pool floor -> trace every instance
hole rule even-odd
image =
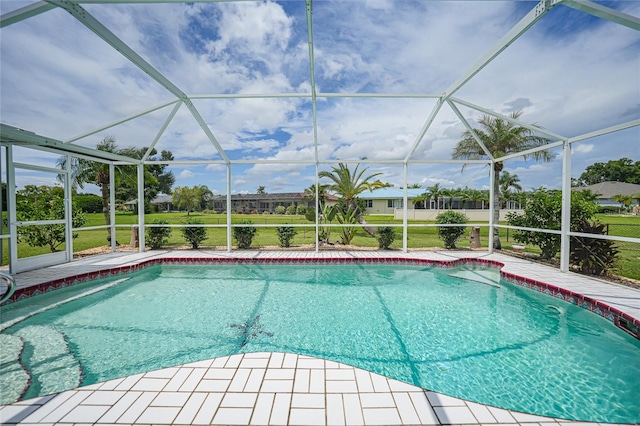
[[[541,426],[576,426],[584,424],[494,408],[435,393],[347,365],[302,355],[279,353],[248,353],[206,360],[114,380],[0,407],[0,424],[176,424],[296,424],[301,425],[398,424],[477,424]],[[466,252],[427,252],[393,253],[394,257],[446,260],[474,257],[498,261],[505,264],[503,270],[566,288],[604,302],[636,318],[640,318],[640,291],[622,286],[571,274],[564,274],[555,269],[500,254]],[[389,252],[265,252],[253,251],[229,253],[196,251],[173,252],[154,251],[143,253],[115,253],[87,258],[50,268],[18,274],[16,278],[19,287],[25,287],[63,277],[135,263],[148,259],[165,256],[189,258],[193,256],[270,258],[295,257],[333,258],[388,257]]]

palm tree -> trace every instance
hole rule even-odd
[[[611,197],[612,200],[617,202],[620,203],[620,210],[622,213],[622,210],[626,209],[626,207],[630,206],[634,198],[630,195],[620,194],[616,194]]]
[[[332,167],[332,171],[322,171],[317,175],[321,178],[327,178],[334,182],[325,187],[341,196],[341,203],[343,203],[343,212],[351,211],[355,212],[355,217],[359,223],[367,225],[362,216],[362,210],[358,202],[358,195],[367,190],[371,191],[386,186],[380,180],[372,181],[372,179],[383,173],[375,173],[365,177],[363,176],[367,169],[366,167],[359,171],[360,164],[356,165],[355,170],[351,171],[346,164],[339,163],[337,167]],[[374,230],[364,227],[365,231],[371,235],[375,234]]]
[[[416,201],[434,200],[436,204],[436,209],[439,209],[439,199],[442,195],[443,188],[441,188],[440,183],[437,183],[432,186],[426,188],[426,192],[420,196],[416,197]]]
[[[312,184],[311,186],[305,189],[303,195],[303,199],[312,202],[316,206],[316,184]],[[326,201],[326,197],[327,197],[326,193],[327,185],[320,184],[318,187],[318,196],[319,200],[318,205],[321,212]]]
[[[73,157],[71,167],[71,175],[72,187],[83,189],[85,183],[91,183],[100,187],[102,200],[103,211],[106,225],[110,225],[109,203],[110,195],[110,178],[109,165],[101,162],[90,161]],[[101,151],[112,153],[118,153],[117,146],[114,136],[106,136],[103,140],[99,142],[96,148]],[[67,156],[62,156],[57,161],[58,168],[66,168]],[[118,173],[115,176],[116,188],[123,177],[123,172],[129,168],[119,168],[122,173]]]
[[[517,192],[521,192],[522,188],[520,184],[519,185],[520,179],[516,174],[512,175],[506,170],[502,172],[499,178],[499,182],[501,195],[506,207],[508,207],[508,203],[510,199],[511,195],[511,188],[515,189]]]
[[[543,146],[549,143],[549,139],[538,136],[529,128],[516,125],[506,120],[483,114],[479,121],[482,128],[473,129],[475,133],[485,146],[489,152],[494,158]],[[452,153],[452,159],[459,159],[478,160],[488,158],[483,149],[481,149],[476,140],[470,131],[465,131]],[[495,179],[493,183],[495,208],[493,217],[493,221],[496,225],[499,221],[500,185],[499,177],[504,167],[503,162],[494,162]],[[552,161],[553,156],[547,149],[523,155],[524,160],[532,157],[536,160]],[[494,234],[493,247],[497,249],[501,248],[498,229],[494,227]],[[510,118],[517,119],[522,115],[522,110],[511,113]]]

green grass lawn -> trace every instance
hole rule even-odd
[[[198,219],[206,224],[221,226],[207,228],[208,237],[202,244],[202,248],[210,248],[227,249],[226,215],[222,214],[180,213],[157,213],[145,215],[145,223],[150,224],[157,219],[163,220],[171,224],[184,224],[188,218]],[[315,229],[303,216],[269,215],[232,215],[232,223],[237,223],[243,220],[251,220],[257,225],[299,224],[308,226],[296,228],[298,233],[292,240],[292,246],[314,245],[315,239]],[[432,222],[420,221],[409,221],[407,244],[409,249],[443,247],[442,241],[437,237],[437,229]],[[618,242],[618,247],[621,253],[618,273],[629,278],[640,279],[640,244],[634,243]],[[640,238],[640,217],[603,215],[598,215],[597,219],[609,225],[609,234],[614,235]],[[78,237],[73,241],[74,253],[97,247],[108,245],[106,229],[77,231]],[[131,227],[137,223],[137,215],[130,213],[118,213],[116,217],[116,225],[126,225],[117,228],[116,235],[119,244],[128,245],[131,239]],[[253,242],[252,247],[277,246],[279,243],[275,227],[259,227]],[[377,248],[378,242],[360,227],[356,227],[356,234],[352,242],[354,246]],[[402,220],[396,220],[391,216],[366,216],[365,220],[372,225],[402,225]],[[18,249],[19,258],[48,253],[48,249],[41,247],[31,247],[21,242]],[[173,228],[167,248],[180,247],[188,245],[179,228]],[[502,247],[509,250],[514,243],[512,230],[500,229]],[[103,214],[88,214],[85,227],[99,226],[104,224]],[[481,226],[480,237],[482,247],[488,247],[488,226]],[[397,227],[396,231],[397,237],[391,248],[402,249],[402,227]],[[330,241],[335,243],[340,240],[340,227],[332,227]],[[469,248],[468,229],[466,233],[456,245],[461,248]],[[8,263],[7,241],[3,240],[3,265]],[[539,247],[527,246],[526,251],[530,253],[540,253]]]

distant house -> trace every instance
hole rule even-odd
[[[314,201],[306,198],[304,193],[296,192],[292,193],[276,193],[254,194],[231,194],[231,209],[233,213],[241,213],[245,214],[256,213],[260,214],[269,213],[274,213],[277,206],[282,206],[286,208],[290,206],[297,207],[301,205],[307,208],[315,207]],[[213,209],[222,212],[227,210],[227,195],[217,195],[212,199]],[[330,203],[336,203],[338,198],[333,195],[327,194],[327,201]]]
[[[390,188],[382,188],[372,191],[366,191],[360,194],[358,197],[366,202],[366,207],[365,214],[369,215],[376,214],[386,214],[384,215],[394,214],[395,209],[399,209],[403,208],[404,196],[404,189]],[[421,194],[423,190],[417,189],[410,189],[407,191],[409,208],[414,208],[414,204],[413,200]]]
[[[596,201],[602,206],[612,206],[619,207],[620,203],[613,200],[613,197],[619,194],[631,196],[636,199],[636,204],[639,197],[640,199],[640,185],[622,182],[617,182],[610,181],[582,187],[575,187],[571,189],[574,191],[588,190],[597,195]]]
[[[158,194],[154,199],[149,202],[155,205],[158,207],[158,211],[169,212],[173,209],[172,202],[172,196],[164,194]]]

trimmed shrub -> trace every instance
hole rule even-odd
[[[280,247],[290,247],[291,241],[297,233],[294,227],[288,226],[280,226],[276,228],[280,244]]]
[[[295,215],[296,213],[296,207],[293,205],[291,205],[286,208],[286,214],[289,215]]]
[[[146,227],[146,242],[148,246],[152,249],[160,249],[164,245],[168,243],[171,233],[171,228],[164,226],[160,226],[156,227]],[[152,225],[161,225],[168,224],[166,220],[156,219],[152,222]]]
[[[275,214],[282,215],[283,215],[286,213],[286,209],[284,206],[280,205],[279,205],[274,208]]]
[[[316,213],[315,208],[307,208],[304,214],[305,215],[305,219],[311,222],[315,222],[316,218]]]
[[[455,249],[456,247],[455,243],[465,232],[466,226],[449,226],[445,227],[438,227],[438,234],[440,239],[444,241],[445,248],[450,249]],[[447,211],[437,215],[435,223],[438,224],[464,224],[469,222],[467,216],[461,213],[452,211]]]
[[[204,227],[189,226],[181,228],[182,234],[186,241],[190,243],[192,248],[196,249],[200,246],[201,242],[207,239],[207,229]],[[204,223],[197,219],[187,219],[186,224],[200,225]]]
[[[237,241],[238,248],[242,249],[246,249],[250,248],[253,239],[257,232],[256,226],[235,226],[232,231],[233,237]],[[239,221],[239,225],[253,225],[253,222],[249,220],[244,220],[240,222]]]
[[[307,208],[303,205],[298,205],[296,209],[296,214],[299,215],[305,215]]]
[[[101,196],[95,195],[87,194],[85,195],[74,195],[73,199],[76,205],[82,210],[87,213],[100,213],[103,211],[102,200]]]
[[[380,249],[388,249],[394,241],[396,237],[395,230],[393,227],[388,226],[378,227],[376,234],[376,238],[378,242]]]

